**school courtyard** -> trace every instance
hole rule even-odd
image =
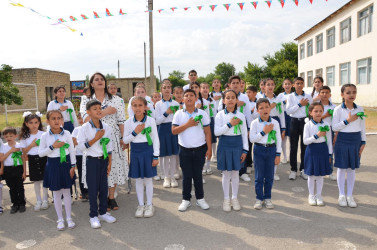
[[[354,195],[358,208],[340,208],[337,204],[338,191],[336,182],[326,178],[323,193],[326,207],[312,207],[307,204],[307,182],[300,178],[294,181],[288,181],[289,164],[281,165],[278,170],[281,180],[274,183],[273,198],[275,209],[271,210],[264,209],[259,211],[252,209],[255,197],[253,182],[247,183],[241,181],[239,195],[240,202],[243,207],[241,211],[227,213],[222,211],[223,198],[220,172],[216,170],[213,175],[205,177],[206,181],[204,185],[205,197],[211,208],[205,212],[196,206],[193,198],[193,206],[183,213],[176,210],[181,200],[181,189],[164,189],[161,182],[155,182],[154,204],[156,209],[154,217],[137,219],[134,215],[137,204],[135,188],[128,195],[126,186],[120,187],[117,199],[120,209],[111,213],[117,218],[117,222],[113,224],[102,223],[102,228],[95,230],[90,228],[88,212],[90,204],[75,200],[72,207],[74,220],[77,226],[74,230],[56,231],[56,215],[53,205],[46,211],[34,212],[32,206],[35,202],[33,185],[26,185],[27,209],[26,213],[10,215],[10,200],[7,186],[3,190],[5,212],[0,217],[0,249],[103,249],[377,249],[377,243],[377,157],[375,153],[377,146],[377,135],[368,135],[366,147],[362,157],[362,167],[357,171]]]

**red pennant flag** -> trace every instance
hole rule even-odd
[[[185,7],[184,10],[186,11],[191,7]]]
[[[283,9],[285,2],[285,0],[279,0],[280,4],[281,3]]]
[[[122,9],[120,9],[119,14],[120,15],[125,15],[127,13],[123,13]]]
[[[228,12],[230,5],[231,4],[223,4],[224,6],[227,10]]]
[[[108,9],[107,7],[106,10],[106,16],[113,16]]]
[[[269,9],[271,5],[271,1],[266,1],[266,4],[267,2]]]
[[[242,12],[244,5],[244,3],[237,3],[239,6]]]
[[[209,7],[210,7],[213,12],[214,10],[215,9],[217,5],[209,5]]]
[[[292,0],[295,2],[296,6],[298,6],[299,2],[299,0]]]
[[[159,9],[158,12],[161,13],[161,11],[165,10],[163,9]]]
[[[203,6],[197,6],[197,7],[199,10],[200,11],[201,10]]]
[[[312,5],[313,0],[309,0]]]
[[[83,20],[87,20],[88,18],[86,15],[82,14],[81,15],[81,16]]]
[[[77,19],[75,17],[71,16],[70,17],[71,21],[77,21]]]
[[[173,8],[169,8],[174,12],[175,9],[177,9],[177,7],[171,7]]]
[[[95,20],[96,19],[101,17],[97,14],[98,13],[93,11],[94,15]]]
[[[61,22],[65,22],[67,21],[62,18],[57,19]]]
[[[251,2],[251,3],[254,7],[256,10],[258,2]]]

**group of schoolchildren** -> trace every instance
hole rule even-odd
[[[221,171],[224,199],[222,209],[227,212],[242,209],[238,199],[239,180],[250,181],[249,174],[253,163],[255,170],[255,209],[274,208],[271,193],[273,182],[281,179],[275,172],[279,164],[289,162],[286,148],[288,137],[290,142],[289,160],[291,167],[289,180],[295,180],[297,175],[297,154],[299,140],[301,153],[300,176],[307,180],[309,193],[308,201],[310,205],[323,206],[322,191],[324,176],[329,175],[332,180],[337,180],[339,191],[339,206],[357,207],[352,195],[355,181],[355,171],[360,165],[360,158],[365,146],[365,115],[362,107],[355,104],[357,90],[354,84],[344,84],[341,89],[342,103],[336,107],[331,101],[331,89],[325,86],[321,77],[315,77],[313,91],[310,95],[303,91],[305,80],[298,76],[292,81],[286,78],[282,85],[284,92],[275,95],[276,84],[272,78],[260,80],[260,92],[253,86],[245,87],[245,82],[238,76],[232,76],[222,91],[220,81],[216,79],[210,84],[197,82],[197,72],[193,69],[189,73],[190,83],[183,87],[174,87],[167,78],[161,84],[161,92],[155,92],[148,98],[144,84],[137,84],[128,106],[129,119],[124,124],[123,142],[130,145],[130,166],[128,177],[134,179],[138,203],[135,217],[150,217],[154,216],[153,197],[153,181],[162,179],[164,188],[176,188],[182,170],[182,201],[178,208],[182,213],[191,206],[191,190],[194,185],[197,206],[205,210],[210,208],[204,197],[203,184],[205,180],[202,176],[212,174],[211,161],[217,162],[217,169]],[[54,90],[56,97],[48,106],[46,117],[48,126],[44,133],[40,113],[26,112],[20,134],[12,127],[3,128],[2,135],[6,142],[0,145],[0,178],[4,179],[11,192],[11,214],[25,211],[25,193],[23,183],[26,177],[26,160],[29,166],[29,179],[33,181],[37,200],[34,211],[49,208],[48,189],[53,190],[53,199],[58,219],[57,224],[58,231],[66,229],[61,206],[64,201],[67,227],[75,228],[71,215],[71,189],[76,177],[75,165],[78,169],[82,200],[89,200],[91,228],[101,228],[100,220],[112,223],[117,220],[108,212],[108,193],[107,176],[111,169],[111,128],[101,120],[102,115],[101,102],[94,100],[89,101],[85,107],[91,120],[83,125],[80,114],[76,115],[72,103],[65,99],[65,89],[61,86]],[[86,162],[86,175],[83,181],[81,166],[84,154]],[[2,186],[0,182],[0,213],[2,213]],[[336,178],[333,172],[333,165],[337,168]],[[344,187],[347,178],[347,193]]]

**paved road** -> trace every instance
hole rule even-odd
[[[88,203],[75,201],[73,207],[73,217],[78,226],[74,230],[56,231],[56,215],[53,207],[41,212],[33,212],[32,205],[35,201],[32,185],[26,185],[28,201],[27,210],[24,214],[9,215],[10,200],[7,187],[3,192],[6,209],[4,214],[0,216],[0,249],[14,249],[24,247],[28,244],[35,244],[31,249],[147,249],[239,249],[318,249],[322,248],[335,249],[377,249],[377,220],[376,216],[377,204],[377,157],[376,153],[377,143],[377,136],[367,136],[368,143],[362,159],[362,167],[357,171],[354,195],[359,207],[354,209],[348,208],[340,208],[337,204],[338,191],[336,182],[326,178],[323,191],[326,207],[312,207],[307,204],[307,182],[300,178],[294,181],[288,181],[289,165],[281,165],[278,172],[282,180],[274,183],[273,194],[275,209],[257,211],[252,208],[255,196],[253,183],[241,182],[239,199],[243,208],[240,212],[222,212],[222,194],[220,173],[216,170],[213,175],[205,177],[207,183],[204,187],[206,199],[212,208],[204,212],[194,205],[184,214],[176,210],[181,200],[180,189],[164,189],[161,182],[155,182],[154,202],[156,209],[155,217],[138,219],[134,217],[137,201],[134,190],[128,195],[124,187],[119,189],[118,202],[121,210],[112,213],[119,220],[114,224],[103,224],[102,229],[94,230],[90,228],[88,213]],[[31,240],[21,244],[24,240]]]

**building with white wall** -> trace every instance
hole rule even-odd
[[[374,10],[377,0],[352,0],[346,4],[295,39],[298,43],[298,69],[299,75],[305,79],[305,83],[306,91],[311,93],[313,83],[313,79],[317,74],[323,77],[326,85],[330,86],[332,90],[332,101],[336,103],[341,103],[340,90],[342,85],[348,83],[356,84],[358,93],[356,103],[363,106],[377,107],[377,72],[375,64],[377,63],[377,18],[374,17]]]

